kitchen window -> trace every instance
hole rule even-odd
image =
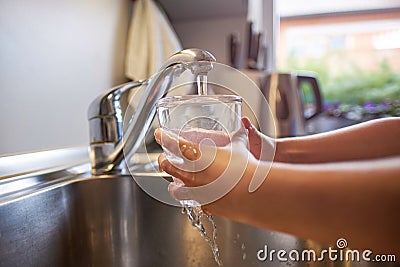
[[[317,72],[325,102],[325,109],[327,113],[358,121],[370,118],[389,116],[400,116],[400,1],[396,0],[380,1],[353,1],[337,0],[323,1],[307,0],[307,6],[293,0],[281,0],[278,7],[280,18],[280,36],[277,48],[277,67],[279,71],[306,70]],[[306,93],[308,88],[302,88]]]

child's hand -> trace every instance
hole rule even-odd
[[[155,133],[156,140],[163,148],[165,152],[159,156],[159,165],[162,170],[170,174],[175,178],[175,182],[170,184],[169,189],[172,196],[178,200],[191,199],[198,201],[201,204],[207,204],[216,200],[222,197],[230,191],[239,181],[246,170],[249,160],[255,160],[248,149],[247,133],[243,125],[240,130],[230,137],[227,135],[217,131],[193,130],[182,132],[178,134],[167,130],[157,129]],[[193,140],[195,142],[188,141],[188,139]]]

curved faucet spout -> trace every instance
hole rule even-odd
[[[216,61],[215,57],[209,52],[204,50],[196,49],[187,49],[179,52],[171,56],[164,64],[161,68],[161,72],[172,65],[181,64],[185,69],[189,69],[195,76],[202,73],[208,73],[212,68],[212,62]]]
[[[174,80],[181,75],[184,71],[189,70],[195,75],[206,74],[213,68],[212,63],[216,61],[215,57],[210,53],[206,51],[198,49],[185,49],[173,55],[164,63],[159,72],[152,76],[149,80],[142,82],[133,82],[116,87],[104,95],[95,100],[90,106],[89,111],[90,133],[92,170],[95,175],[101,174],[119,172],[123,172],[126,168],[124,161],[124,151],[130,155],[134,154],[141,145],[154,119],[156,110],[155,105],[158,100],[167,94]],[[123,117],[129,104],[128,96],[133,90],[137,90],[140,86],[146,86],[135,112],[124,130],[122,126],[123,122]],[[105,138],[104,133],[114,138]]]

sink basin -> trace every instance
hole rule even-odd
[[[91,177],[89,164],[85,163],[65,168],[25,174],[0,180],[0,266],[131,266],[135,267],[160,266],[170,267],[203,266],[209,267],[217,266],[208,245],[188,221],[179,208],[163,204],[144,193],[129,175]],[[322,246],[312,241],[300,239],[292,236],[251,227],[222,218],[216,218],[218,233],[217,241],[224,266],[327,266],[353,265],[348,263],[307,262],[275,262],[261,261],[257,258],[257,253],[267,245],[269,249],[283,249],[287,251],[293,250],[310,249],[320,250]],[[142,179],[161,179],[150,175]]]

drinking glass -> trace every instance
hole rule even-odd
[[[171,96],[160,99],[156,105],[158,118],[160,127],[168,131],[193,143],[199,144],[205,140],[212,141],[214,146],[224,146],[228,144],[232,135],[240,129],[241,125],[241,115],[242,101],[241,97],[234,95],[185,95],[183,96]],[[177,156],[163,147],[164,152],[167,158],[172,164],[176,163],[178,167],[183,161],[182,157]],[[199,204],[190,200],[180,204],[197,205]]]

